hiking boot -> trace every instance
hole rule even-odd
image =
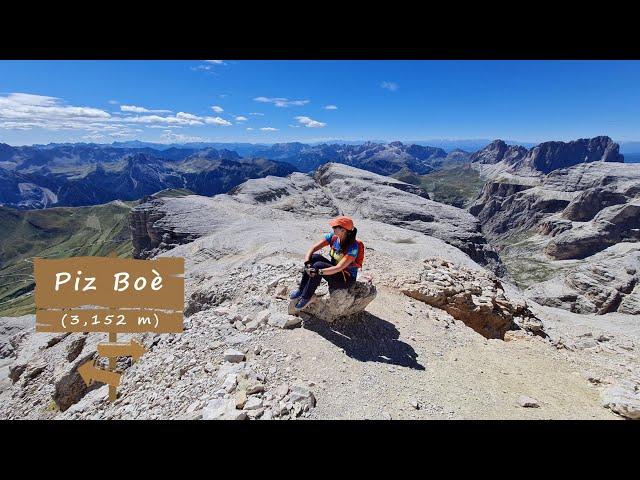
[[[300,309],[304,308],[309,302],[311,300],[303,297],[297,302],[296,306],[296,309]]]
[[[303,293],[299,290],[294,290],[290,295],[290,299],[295,299],[299,298],[302,294]]]

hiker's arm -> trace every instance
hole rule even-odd
[[[308,251],[305,257],[305,263],[310,261],[311,257],[315,252],[328,245],[330,244],[327,241],[323,239],[312,246]]]
[[[322,269],[323,275],[324,276],[328,275],[332,275],[341,271],[348,267],[355,259],[354,257],[348,256],[345,255],[337,265],[329,268]]]

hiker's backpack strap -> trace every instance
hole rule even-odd
[[[358,268],[362,268],[364,259],[364,255],[365,251],[363,242],[359,240],[356,240],[356,241],[358,245],[358,253],[356,258],[354,262],[354,266]]]

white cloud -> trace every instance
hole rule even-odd
[[[208,141],[204,137],[194,136],[173,133],[171,130],[165,130],[163,134],[160,137],[160,143],[176,143],[197,142]]]
[[[109,100],[108,103],[114,105],[118,104],[121,102],[114,100]]]
[[[131,132],[125,131],[119,131],[117,132],[108,133],[110,137],[119,138],[131,138],[135,137],[135,134]]]
[[[228,121],[219,117],[205,117],[205,122],[208,124],[212,124],[224,126],[228,126],[233,125]]]
[[[314,120],[309,117],[305,116],[296,116],[295,118],[299,123],[304,125],[309,128],[321,128],[326,126],[326,123],[321,122]]]
[[[285,108],[291,106],[303,106],[309,103],[309,100],[290,100],[286,98],[276,97],[278,98],[267,97],[261,96],[259,97],[255,97],[253,100],[257,102],[264,103],[272,103],[276,106]]]
[[[23,93],[11,93],[6,95],[0,95],[0,129],[19,130],[44,129],[53,131],[68,130],[88,131],[90,135],[101,134],[117,137],[133,136],[135,132],[143,131],[134,127],[159,128],[179,128],[195,126],[215,125],[228,126],[233,124],[227,120],[216,116],[200,116],[185,112],[179,112],[174,115],[159,115],[169,110],[153,110],[134,105],[121,105],[122,112],[113,115],[102,109],[80,106],[68,105],[61,98]]]
[[[203,63],[196,66],[192,66],[190,70],[199,71],[203,71],[207,72],[208,71],[213,74],[216,66],[223,66],[228,64],[222,60],[204,60]]]
[[[214,112],[219,113],[221,113],[225,110],[222,107],[215,105],[211,107]]]
[[[179,112],[176,114],[176,118],[180,119],[189,120],[201,120],[201,117],[196,116],[196,115],[184,112]]]
[[[394,91],[398,90],[399,86],[397,83],[386,81],[384,81],[379,85],[383,88],[393,92]]]
[[[277,128],[269,127],[261,127],[260,130],[263,131],[278,131],[278,129]]]
[[[335,105],[330,105],[332,104],[322,107],[326,110],[336,110],[339,108]]]
[[[264,116],[264,113],[254,112],[250,112],[249,115],[258,116]]]
[[[179,125],[184,125],[195,126],[204,125],[204,118],[196,116],[195,115],[183,112],[179,112],[174,116],[167,116],[163,117],[158,115],[151,115],[132,117],[127,117],[121,120],[126,123],[141,123]]]
[[[252,131],[255,129],[251,127],[247,127],[246,130],[248,131]]]
[[[123,112],[136,113],[171,113],[171,110],[160,110],[158,109],[154,110],[141,107],[133,105],[121,105],[119,109]]]
[[[11,93],[5,96],[0,96],[0,128],[26,130],[36,128],[41,128],[51,130],[95,130],[108,122],[119,121],[102,109],[80,106],[72,106],[65,104],[60,98],[47,96],[22,93]]]
[[[249,118],[242,116],[236,116],[235,119],[237,122],[241,122],[249,120],[247,119]]]
[[[97,140],[104,139],[105,137],[104,135],[100,134],[87,134],[89,135],[84,135],[82,138],[85,140]]]
[[[300,125],[295,125],[289,124],[288,126],[292,128],[300,128]]]

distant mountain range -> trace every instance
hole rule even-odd
[[[297,170],[292,164],[265,159],[242,159],[236,152],[209,148],[200,150],[171,148],[160,152],[148,148],[132,149],[106,148],[87,146],[62,146],[43,150],[32,147],[7,148],[3,144],[0,148],[0,204],[17,208],[29,209],[56,206],[76,206],[101,204],[114,200],[134,200],[167,188],[185,188],[202,195],[212,195],[225,192],[250,178],[259,178],[269,175],[285,176]]]
[[[324,163],[331,162],[341,163],[383,175],[390,175],[404,169],[422,175],[439,168],[446,163],[455,162],[462,162],[468,160],[468,153],[457,149],[449,154],[441,148],[396,142],[385,144],[369,142],[360,145],[332,144],[306,145],[300,142],[287,143],[275,144],[255,152],[252,156],[287,162],[296,166],[300,171],[309,172],[314,170]]]
[[[209,144],[191,144],[176,146],[163,146],[159,150],[156,145],[135,141],[108,145],[90,144],[56,144],[14,147],[0,143],[0,205],[26,209],[66,206],[94,205],[114,200],[134,200],[166,188],[185,188],[202,195],[212,195],[225,192],[248,179],[270,175],[285,176],[294,171],[310,172],[326,162],[342,163],[385,175],[390,175],[402,170],[421,175],[442,167],[448,163],[467,162],[469,154],[459,149],[448,153],[441,148],[396,142],[385,144],[368,142],[361,145],[331,144],[310,145],[299,143],[264,145],[234,144],[216,144],[227,148],[214,148]],[[240,150],[243,155],[230,147]]]
[[[137,141],[115,143],[108,145],[86,143],[37,145],[15,147],[0,143],[0,205],[24,209],[45,208],[53,206],[72,206],[93,205],[116,200],[134,200],[167,188],[184,188],[203,195],[222,193],[249,179],[270,175],[285,176],[294,171],[309,172],[328,162],[340,163],[383,175],[425,175],[448,167],[470,163],[495,165],[490,168],[527,168],[532,171],[546,173],[561,166],[602,158],[624,161],[618,147],[608,136],[570,142],[546,142],[531,148],[498,140],[492,142],[472,154],[462,149],[447,150],[437,146],[397,142],[385,143],[367,142],[306,144],[298,142],[272,144],[224,143],[193,143],[181,145],[162,145]]]

